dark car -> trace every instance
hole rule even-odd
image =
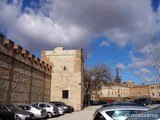
[[[74,107],[73,107],[69,105],[64,104],[66,103],[55,101],[51,101],[53,102],[49,102],[55,104],[56,106],[60,106],[64,109],[65,113],[70,113],[74,111]]]
[[[100,100],[99,103],[101,105],[107,104],[107,101]]]
[[[107,104],[107,101],[101,101],[103,100],[98,101],[94,100],[90,100],[90,105],[102,105]]]
[[[135,103],[143,105],[153,105],[154,103],[155,102],[147,98],[141,98],[139,99],[134,100],[134,104]]]
[[[90,100],[90,105],[100,105],[99,102],[99,101],[94,100]]]
[[[6,111],[10,111],[15,113],[15,118],[17,120],[29,120],[33,118],[34,116],[34,114],[26,111],[24,111],[20,109],[16,106],[11,104],[0,104],[0,106],[6,109]],[[10,120],[14,120],[14,119],[10,119]]]
[[[0,105],[0,120],[14,120],[15,118],[15,113],[11,111],[8,111],[8,109],[2,105]]]
[[[11,111],[8,111],[5,107],[1,106],[3,107],[0,106],[0,120],[15,120],[15,113]]]

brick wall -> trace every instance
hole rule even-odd
[[[51,70],[52,68],[41,60],[37,58],[21,47],[17,45],[15,45],[13,41],[6,39],[5,39],[3,35],[0,35],[0,102],[7,103],[15,103],[20,104],[25,103],[29,103],[37,101],[49,101],[50,99],[50,94],[51,74]]]

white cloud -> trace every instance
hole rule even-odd
[[[152,74],[148,69],[144,68],[141,69],[141,70],[134,73],[135,75],[144,77],[145,76],[150,76]]]
[[[68,48],[85,48],[90,42],[92,36],[97,37],[103,35],[107,37],[111,41],[118,45],[123,47],[131,41],[135,50],[139,51],[143,51],[148,44],[150,36],[153,32],[155,28],[156,24],[156,14],[152,10],[151,5],[149,0],[121,0],[123,1],[115,0],[113,3],[113,0],[101,0],[101,2],[98,0],[77,0],[79,1],[71,0],[40,0],[40,7],[37,7],[36,3],[32,1],[32,6],[36,8],[28,7],[24,8],[24,12],[21,11],[22,3],[20,0],[14,0],[13,4],[9,4],[5,1],[1,1],[0,8],[0,28],[6,30],[9,38],[14,40],[17,44],[21,44],[23,46],[27,49],[31,50],[52,49],[57,46],[64,46]],[[106,43],[103,44],[107,45]]]
[[[140,69],[139,71],[137,71],[133,73],[143,81],[149,83],[154,83],[158,82],[157,79],[158,81],[157,76],[154,76],[151,71],[145,68]]]
[[[138,59],[132,63],[128,64],[128,67],[134,69],[145,67],[150,66],[150,61],[149,60],[145,60],[140,58]]]
[[[99,46],[107,46],[107,47],[111,45],[106,41],[102,41]]]
[[[142,57],[135,57],[133,53],[133,51],[131,51],[130,54],[131,63],[129,65],[128,63],[128,68],[133,69],[138,69],[149,66],[150,67],[151,66],[151,62],[149,58],[142,56],[144,57],[140,56]]]
[[[125,65],[121,63],[119,63],[115,66],[122,70],[126,69]]]
[[[90,52],[88,53],[87,54],[87,58],[90,58],[92,55],[92,53]]]

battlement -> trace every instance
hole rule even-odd
[[[4,53],[3,52],[7,53],[8,51],[8,54],[6,55],[12,56],[13,54],[13,53],[17,55],[18,57],[18,55],[22,57],[21,58],[23,57],[26,61],[29,60],[29,61],[34,63],[40,67],[45,68],[50,71],[51,71],[52,67],[48,64],[50,63],[45,63],[44,61],[40,59],[35,57],[35,55],[30,54],[29,51],[25,50],[20,46],[15,44],[12,40],[8,39],[6,39],[4,35],[0,34],[0,45],[2,49],[1,48],[0,52]]]
[[[5,36],[0,34],[0,71],[0,84],[0,89],[1,93],[0,98],[0,102],[6,103],[21,104],[29,104],[36,101],[49,101],[50,99],[50,90],[51,78],[52,68],[47,62],[40,59],[36,57],[28,51],[24,49],[20,46],[15,44],[12,40],[8,39],[5,38]],[[10,86],[11,87],[6,87],[6,86]]]
[[[3,45],[5,36],[1,34],[0,35],[0,45]]]
[[[4,42],[4,46],[10,49],[13,49],[14,47],[14,42],[9,39],[5,39]]]

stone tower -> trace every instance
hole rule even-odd
[[[81,110],[83,106],[83,63],[82,50],[64,50],[63,47],[58,47],[51,51],[42,51],[41,55],[41,59],[52,64],[52,70],[51,89],[51,94],[50,101],[61,101],[73,106],[75,110]]]
[[[116,69],[116,74],[115,83],[116,83],[120,84],[121,82],[121,78],[119,76],[118,66]]]

